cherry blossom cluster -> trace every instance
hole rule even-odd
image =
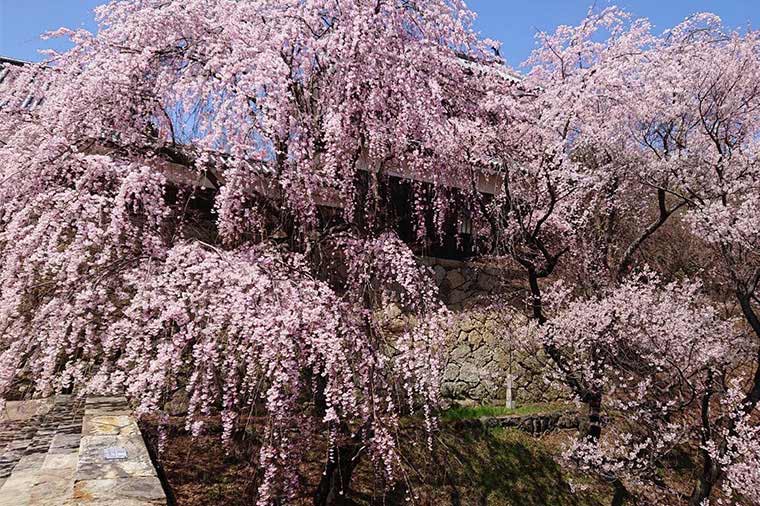
[[[709,388],[709,378],[714,371],[723,370],[751,348],[738,330],[738,323],[724,320],[718,309],[710,303],[700,283],[687,281],[664,283],[653,273],[644,271],[604,293],[589,297],[573,297],[563,288],[547,294],[547,301],[552,307],[552,317],[540,330],[542,339],[551,346],[566,350],[564,369],[557,374],[568,374],[590,391],[599,392],[605,403],[606,424],[611,426],[609,433],[601,442],[586,438],[579,439],[566,453],[585,468],[600,471],[610,479],[623,476],[630,480],[650,475],[667,455],[690,440],[699,431],[685,415],[694,407],[699,394]]]
[[[567,455],[612,481],[618,501],[632,484],[649,490],[656,499],[682,500],[662,490],[657,474],[675,447],[690,446],[703,464],[689,502],[702,505],[720,490],[754,499],[760,458],[756,442],[760,381],[760,84],[760,31],[726,29],[715,15],[698,13],[665,33],[615,7],[591,12],[581,24],[541,35],[524,79],[515,79],[471,28],[473,16],[461,0],[261,0],[118,0],[98,8],[98,33],[62,29],[49,35],[70,37],[75,47],[40,64],[15,69],[0,92],[0,400],[30,385],[41,395],[63,390],[127,392],[144,412],[161,412],[166,399],[179,387],[189,392],[187,428],[198,434],[207,416],[220,414],[228,440],[243,409],[256,409],[266,420],[260,457],[264,472],[258,500],[262,505],[298,494],[297,464],[320,434],[330,434],[327,469],[334,469],[342,440],[360,441],[389,480],[400,464],[396,436],[402,412],[421,408],[432,431],[448,315],[429,276],[395,234],[398,184],[409,190],[406,211],[418,244],[470,222],[476,251],[513,262],[526,273],[528,333],[538,338],[556,376],[589,411],[589,428]],[[403,330],[391,336],[382,315],[402,313]]]
[[[734,483],[727,488],[741,495],[754,485],[750,475],[740,471],[731,482],[727,476],[735,466],[759,466],[749,447],[744,457],[739,457],[740,434],[757,425],[757,409],[760,398],[760,332],[758,230],[760,107],[760,32],[750,29],[730,30],[713,14],[697,14],[659,35],[646,19],[638,19],[615,7],[590,12],[580,25],[559,27],[554,33],[538,35],[538,48],[529,60],[530,72],[498,106],[517,122],[495,134],[492,151],[504,168],[504,192],[493,203],[496,220],[489,223],[496,253],[509,256],[525,269],[529,292],[526,300],[535,334],[544,336],[544,349],[565,386],[587,407],[591,423],[571,454],[612,481],[618,503],[631,493],[625,487],[648,488],[654,502],[684,500],[668,493],[657,474],[666,464],[660,459],[673,447],[686,445],[698,454],[702,468],[687,501],[694,505],[708,502],[717,495],[718,483]],[[731,381],[742,392],[731,408],[725,407]],[[558,276],[564,283],[550,288]]]
[[[48,52],[48,62],[17,69],[0,92],[0,399],[31,387],[36,396],[62,391],[127,393],[142,413],[162,413],[164,403],[179,388],[189,392],[187,429],[198,435],[208,415],[221,415],[225,441],[234,436],[240,414],[252,410],[264,418],[260,463],[264,471],[258,499],[261,505],[294,498],[299,492],[298,464],[324,433],[330,435],[329,467],[343,438],[359,439],[389,480],[395,477],[399,461],[396,435],[401,412],[422,408],[429,428],[434,429],[446,315],[427,272],[418,266],[410,250],[379,223],[363,226],[363,216],[387,203],[376,189],[387,173],[418,182],[420,196],[471,170],[459,148],[458,122],[478,122],[478,99],[487,83],[462,62],[497,65],[499,60],[471,29],[473,14],[458,0],[336,2],[329,0],[242,2],[231,0],[119,0],[97,8],[98,33],[63,29],[48,35],[70,37],[75,47],[64,53]],[[349,264],[349,280],[341,284],[325,277],[309,253],[319,246],[324,206],[338,209],[339,219],[355,233],[338,244]],[[399,336],[386,335],[375,315],[392,301],[399,301],[408,317]],[[288,242],[269,240],[284,228]]]

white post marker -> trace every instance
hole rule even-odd
[[[506,398],[505,407],[508,409],[515,409],[515,403],[512,396],[512,387],[513,377],[510,372],[507,376]]]

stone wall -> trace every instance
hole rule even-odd
[[[516,273],[508,270],[481,264],[434,258],[424,257],[420,260],[431,268],[441,295],[445,303],[455,310],[481,305],[484,299],[503,292],[515,290]]]
[[[448,400],[463,404],[489,403],[505,398],[507,375],[511,371],[513,379],[513,399],[519,403],[539,402],[561,398],[560,393],[548,388],[544,381],[542,352],[524,335],[525,317],[517,309],[505,310],[505,307],[517,307],[526,294],[520,273],[508,269],[475,263],[429,258],[421,258],[422,262],[430,267],[443,299],[456,315],[457,322],[449,338],[447,363],[444,374],[443,395]],[[498,303],[502,310],[494,310],[493,303]]]
[[[493,417],[485,417],[477,419],[469,419],[458,421],[457,426],[465,428],[494,428],[498,427],[507,428],[515,428],[535,436],[539,436],[543,434],[557,430],[577,429],[583,426],[584,421],[584,417],[573,411],[527,415],[517,415]]]

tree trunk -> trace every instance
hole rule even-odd
[[[709,499],[713,488],[717,481],[720,473],[717,465],[706,451],[702,451],[704,460],[702,473],[699,480],[694,489],[689,501],[689,506],[701,506],[703,501]]]
[[[357,432],[347,443],[337,447],[334,458],[328,462],[326,468],[315,493],[313,502],[314,506],[347,506],[353,503],[347,497],[353,472],[359,461],[358,455],[361,447],[361,443]]]
[[[585,435],[590,438],[595,442],[599,440],[601,436],[601,416],[602,396],[601,392],[591,392],[587,400],[589,424]]]
[[[612,501],[611,506],[623,506],[627,500],[630,496],[630,494],[623,483],[619,479],[615,479],[612,484],[614,488],[614,495]]]
[[[714,379],[712,370],[708,370],[707,382],[706,383],[707,388],[701,399],[701,421],[702,425],[701,442],[703,447],[700,451],[703,459],[703,463],[702,472],[698,482],[695,486],[689,501],[689,506],[700,506],[704,500],[709,499],[713,487],[719,478],[720,472],[717,462],[714,461],[711,455],[704,447],[712,439],[712,425],[709,415],[710,405],[713,394],[713,381]]]

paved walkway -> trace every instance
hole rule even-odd
[[[166,505],[166,499],[138,427],[124,398],[114,397],[89,398],[85,403],[68,396],[58,396],[54,399],[21,403],[10,403],[0,421],[0,506],[151,506]]]

